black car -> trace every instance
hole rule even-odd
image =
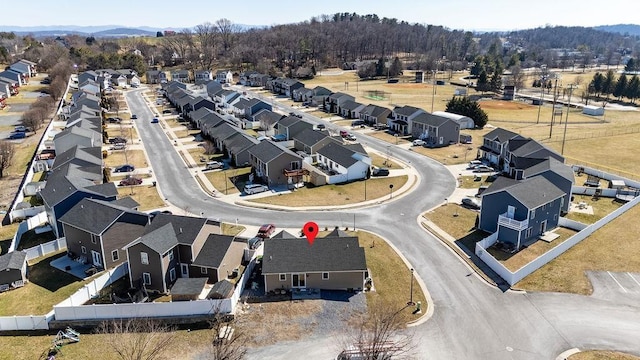
[[[115,172],[130,172],[135,170],[135,167],[132,165],[127,164],[115,168],[114,171]]]
[[[131,115],[131,119],[137,119],[138,118],[136,114],[132,114],[134,115]]]
[[[170,109],[166,109],[161,112],[164,114],[171,114],[172,111]]]
[[[126,143],[128,141],[124,138],[120,137],[113,137],[115,138],[110,138],[109,141],[110,144],[122,143]]]
[[[110,123],[120,123],[121,121],[121,119],[117,117],[110,117],[106,120]]]
[[[323,130],[327,127],[323,124],[317,124],[316,127],[319,130]]]
[[[389,169],[387,168],[374,168],[373,173],[372,171],[372,176],[388,176],[389,174]]]

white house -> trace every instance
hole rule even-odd
[[[216,72],[216,81],[221,84],[229,84],[233,83],[233,73],[229,70],[221,70]]]
[[[458,123],[461,129],[475,129],[475,123],[473,119],[467,116],[459,115],[458,114],[441,111],[436,111],[432,114],[439,116],[450,119]]]
[[[327,175],[327,184],[331,184],[342,183],[366,178],[369,172],[371,165],[371,159],[365,152],[355,151],[347,147],[336,142],[330,142],[316,151],[316,157],[317,163],[320,164]]]

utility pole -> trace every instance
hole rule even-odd
[[[577,85],[572,84],[570,85],[569,86],[569,97],[567,105],[567,112],[565,120],[563,137],[561,151],[562,156],[564,152],[564,151],[566,135],[569,112],[571,104],[570,103],[572,95],[573,89],[577,87]]]
[[[555,107],[558,95],[557,92],[557,85],[558,79],[556,76],[555,81],[554,90],[553,103],[552,114],[550,126],[550,131],[549,138],[553,137],[552,136],[552,131],[555,118]]]
[[[547,76],[546,74],[542,74],[540,81],[540,85],[541,91],[540,96],[538,113],[537,120],[536,124],[539,124],[541,109],[541,108],[543,101],[543,96],[544,90],[546,86]],[[546,65],[542,65],[541,67],[542,71],[546,71]]]

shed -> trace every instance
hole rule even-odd
[[[617,190],[624,189],[626,186],[624,180],[617,180],[613,179],[609,181],[609,186],[607,187],[614,189],[619,189]]]
[[[469,117],[453,113],[441,111],[436,111],[432,114],[443,117],[453,120],[458,123],[461,129],[475,129],[475,123],[473,119]]]
[[[603,116],[604,114],[604,108],[591,105],[587,105],[583,107],[583,114],[594,116]]]
[[[197,300],[207,282],[208,278],[178,278],[170,290],[172,301],[186,301]]]
[[[214,284],[207,296],[207,299],[223,299],[231,297],[234,291],[234,285],[229,281],[225,279]]]
[[[3,291],[22,286],[26,280],[27,263],[26,260],[26,252],[20,251],[14,251],[0,256],[0,291]]]

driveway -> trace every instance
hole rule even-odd
[[[432,319],[415,328],[419,358],[448,359],[550,359],[572,347],[614,349],[640,354],[637,336],[640,332],[640,308],[589,297],[561,294],[517,294],[505,293],[483,282],[451,251],[430,234],[425,232],[416,220],[422,212],[441,203],[452,194],[455,188],[454,176],[443,165],[406,149],[396,149],[393,155],[415,167],[421,178],[412,195],[403,197],[393,202],[363,209],[337,211],[286,212],[241,208],[211,198],[202,192],[161,128],[142,121],[138,127],[162,194],[177,207],[232,223],[237,218],[241,224],[258,225],[264,223],[274,223],[279,227],[299,228],[307,221],[314,220],[321,226],[351,226],[354,215],[357,219],[357,227],[374,232],[391,241],[404,256],[427,286],[434,302],[435,312]],[[255,350],[249,358],[276,359],[299,358],[303,353],[305,358],[321,359],[335,357],[335,341],[328,335],[295,342],[286,342]],[[143,101],[137,90],[125,94],[133,113],[151,116],[151,112]],[[379,151],[385,151],[388,144],[363,134],[360,139]]]

